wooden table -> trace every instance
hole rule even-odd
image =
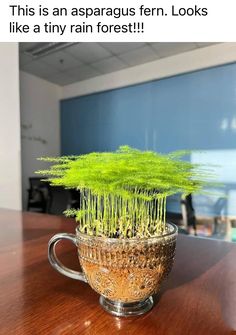
[[[1,210],[0,215],[1,232],[0,237],[0,334],[7,335],[13,334],[34,335],[41,334],[45,335],[80,334],[95,335],[99,334],[150,335],[154,334],[159,335],[165,334],[172,335],[204,335],[233,334],[236,329],[236,244],[184,236],[179,236],[177,246],[177,253],[174,267],[160,294],[156,299],[155,307],[146,315],[139,317],[123,319],[112,316],[103,311],[98,302],[98,296],[87,284],[64,277],[51,268],[47,259],[47,243],[50,237],[58,232],[73,232],[75,225],[72,220],[54,216],[13,211]],[[76,252],[72,245],[63,241],[57,248],[61,261],[77,270],[78,266]]]

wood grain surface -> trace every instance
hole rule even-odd
[[[235,334],[236,328],[236,244],[185,236],[178,236],[176,257],[174,267],[159,295],[155,297],[155,306],[149,313],[143,316],[125,319],[112,316],[103,311],[98,302],[98,296],[87,284],[64,277],[51,268],[47,258],[47,244],[50,237],[59,232],[73,232],[76,224],[71,220],[60,217],[42,214],[24,213],[14,211],[0,210],[0,223],[1,227],[0,240],[0,335],[21,334],[25,335],[50,334],[56,335],[75,334],[95,335],[99,334],[150,335],[176,335],[206,335]],[[66,265],[76,269],[80,269],[75,248],[68,242],[62,242],[57,247],[58,256]]]

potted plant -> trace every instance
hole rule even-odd
[[[67,276],[88,282],[93,289],[101,295],[100,302],[104,309],[113,314],[119,316],[137,315],[149,311],[153,305],[152,295],[158,291],[163,280],[171,270],[175,252],[177,229],[175,225],[166,222],[166,200],[168,196],[177,193],[188,194],[200,191],[205,183],[203,179],[207,174],[200,167],[189,162],[179,160],[186,152],[179,152],[163,155],[150,151],[141,151],[123,145],[115,152],[92,153],[79,156],[74,156],[54,158],[43,158],[43,160],[53,163],[49,169],[37,172],[49,176],[49,182],[53,185],[57,185],[80,190],[80,209],[70,209],[65,212],[67,216],[75,216],[78,223],[76,235],[68,234],[57,234],[49,241],[49,261],[55,269]],[[71,240],[77,246],[82,273],[71,270],[62,265],[55,255],[55,244],[63,238]]]

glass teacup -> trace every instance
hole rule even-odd
[[[144,313],[151,309],[153,305],[153,300],[152,295],[158,292],[161,284],[164,279],[169,273],[172,267],[174,258],[177,234],[177,227],[169,222],[166,226],[166,231],[161,236],[146,238],[134,238],[126,239],[95,237],[84,234],[79,231],[79,226],[76,230],[76,235],[64,233],[55,235],[49,242],[48,251],[49,261],[54,268],[61,273],[71,278],[87,282],[96,292],[100,294],[100,303],[105,310],[114,315],[119,316],[139,315]],[[79,260],[83,272],[79,272],[66,268],[58,259],[55,252],[55,245],[62,239],[66,239],[71,241],[77,246]]]

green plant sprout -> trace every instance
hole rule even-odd
[[[202,166],[185,161],[179,160],[189,152],[179,151],[165,155],[150,151],[142,151],[126,146],[121,146],[116,152],[91,153],[78,156],[67,156],[55,158],[46,157],[39,160],[53,163],[48,170],[37,171],[38,174],[46,175],[50,184],[80,190],[80,209],[70,209],[64,212],[68,216],[75,216],[79,224],[80,231],[89,235],[100,236],[112,238],[144,238],[161,235],[167,229],[166,220],[166,197],[178,193],[187,194],[203,191],[203,187],[213,184],[205,181],[212,177],[211,172]]]

